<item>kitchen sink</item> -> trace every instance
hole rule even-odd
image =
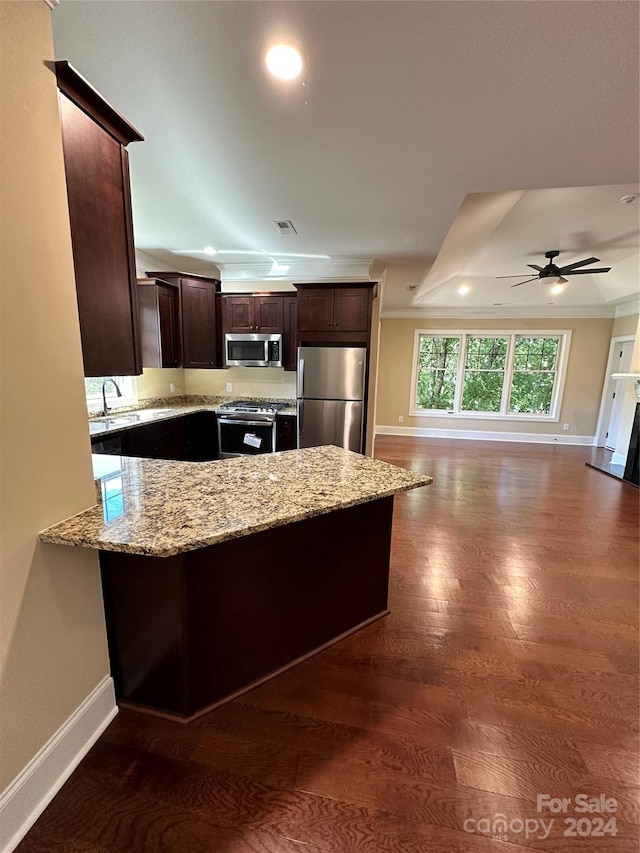
[[[163,409],[161,410],[143,410],[129,414],[115,415],[109,415],[99,418],[95,418],[90,421],[90,434],[94,435],[117,428],[123,428],[137,424],[143,424],[152,422],[157,419],[165,417],[173,411],[172,409]]]
[[[139,422],[140,418],[138,415],[131,415],[127,416],[123,416],[104,419],[110,424],[117,425],[125,425]]]

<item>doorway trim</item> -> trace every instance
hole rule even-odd
[[[623,335],[621,336],[612,337],[610,345],[606,369],[594,442],[594,446],[599,447],[604,447],[605,436],[608,428],[612,405],[612,395],[617,384],[617,380],[612,379],[614,355],[616,349],[620,344],[631,341],[635,343],[635,335]]]

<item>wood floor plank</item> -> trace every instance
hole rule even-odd
[[[586,765],[589,775],[606,779],[611,779],[637,786],[640,786],[640,771],[637,754],[610,747],[603,747],[590,744],[579,744],[578,749]]]
[[[472,752],[454,749],[452,751],[457,781],[460,785],[523,799],[535,800],[539,792],[547,792],[553,797],[568,797],[573,788],[572,778],[566,768],[538,760],[526,760],[509,758],[476,751]]]
[[[636,853],[640,840],[638,766],[638,491],[584,466],[590,448],[380,437],[375,441],[377,458],[432,474],[433,486],[396,496],[391,551],[390,616],[189,725],[122,710],[18,847],[19,853],[504,853]],[[615,797],[618,836],[565,838],[560,820],[545,840],[510,829],[501,841],[474,829],[479,819],[501,813],[516,823],[539,819],[535,797],[540,793]]]

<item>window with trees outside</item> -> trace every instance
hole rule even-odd
[[[438,332],[418,330],[415,336],[411,415],[422,415],[447,413],[467,417],[485,417],[536,420],[558,420],[571,332],[567,331],[518,331],[510,332],[448,331]]]
[[[101,377],[85,377],[85,391],[88,409],[92,411],[101,408],[103,403],[102,392],[103,382],[107,379],[115,380],[123,397],[118,397],[113,382],[109,382],[105,389],[107,402],[110,407],[132,405],[138,401],[135,377],[131,376],[105,376]]]

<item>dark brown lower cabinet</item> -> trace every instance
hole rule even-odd
[[[211,461],[219,458],[217,430],[217,420],[215,412],[198,412],[184,417],[184,452],[181,458],[185,461]]]
[[[218,459],[217,426],[215,412],[198,412],[189,415],[185,415],[159,422],[147,424],[127,429],[115,434],[104,436],[93,436],[91,440],[93,453],[112,453],[134,457],[189,461],[206,461]]]
[[[183,460],[184,446],[184,423],[182,418],[173,418],[169,420],[133,428],[127,431],[127,451],[130,456],[145,458],[152,458],[170,460]]]
[[[100,558],[111,663],[119,704],[151,709],[187,720],[231,698],[386,614],[393,500],[392,496],[167,558],[100,552]]]
[[[297,417],[290,415],[276,416],[276,450],[280,451],[296,449],[297,445]]]

